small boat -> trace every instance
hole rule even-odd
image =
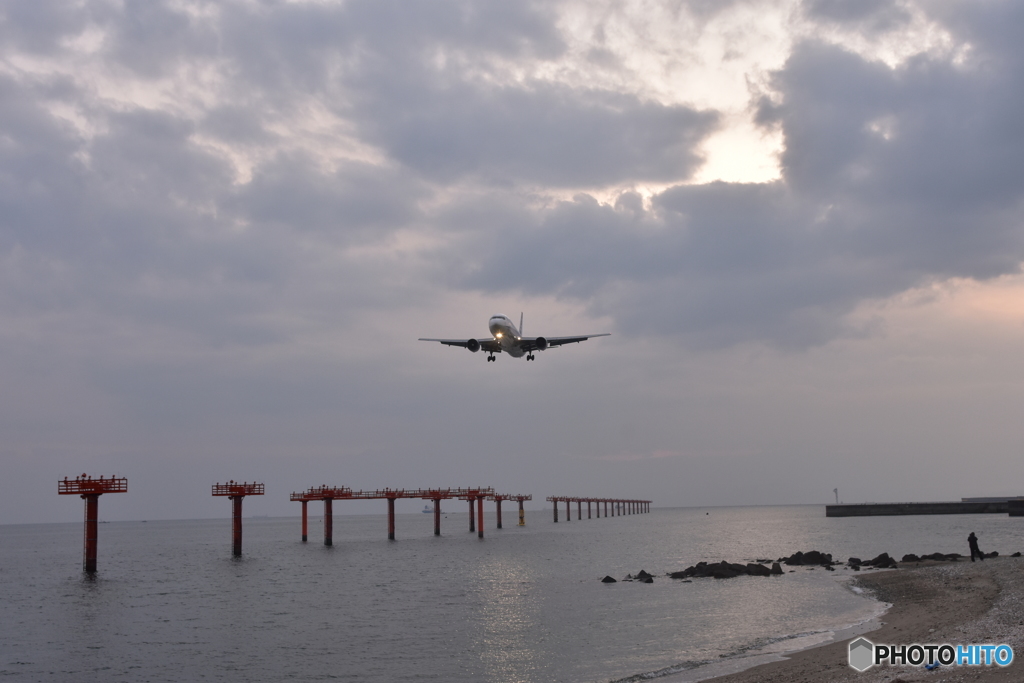
[[[429,505],[425,505],[423,510],[421,512],[425,514],[432,514],[434,511],[433,507]]]

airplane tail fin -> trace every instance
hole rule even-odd
[[[523,325],[523,312],[521,312],[521,317],[520,322],[519,333],[521,337],[524,336]]]

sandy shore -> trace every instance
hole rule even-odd
[[[848,639],[787,655],[784,661],[765,664],[740,672],[708,679],[716,683],[816,683],[820,682],[895,683],[974,681],[991,682],[1024,681],[1024,561],[1020,558],[999,557],[980,562],[901,564],[899,569],[858,574],[857,583],[883,601],[894,605],[881,619],[881,628],[862,634],[872,642],[890,644],[933,643],[968,644],[1005,643],[1014,648],[1015,661],[1009,666],[952,666],[928,672],[921,666],[876,666],[861,674],[847,665]]]

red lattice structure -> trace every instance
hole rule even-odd
[[[566,508],[566,521],[571,521],[571,514],[570,503],[577,502],[578,519],[582,519],[582,503],[586,501],[588,508],[588,519],[591,519],[591,504],[596,503],[597,517],[601,517],[601,504],[604,504],[605,517],[649,513],[651,501],[639,499],[622,499],[558,496],[550,496],[545,499],[553,504],[554,523],[558,523],[558,502],[565,502]],[[612,505],[610,516],[608,505]]]
[[[95,573],[97,568],[98,522],[98,497],[105,493],[122,493],[127,492],[127,478],[113,476],[94,478],[84,473],[72,480],[67,477],[58,482],[58,495],[78,495],[85,500],[85,520],[83,562],[83,570],[89,573]]]
[[[265,491],[264,484],[255,482],[251,483],[246,482],[242,483],[231,481],[225,484],[216,483],[212,487],[212,496],[226,496],[230,497],[252,495],[264,495]]]
[[[226,483],[216,483],[212,485],[212,496],[228,497],[232,502],[232,556],[242,556],[242,502],[246,495],[264,495],[265,491],[264,484],[255,482],[237,482],[231,480]]]
[[[510,494],[493,494],[487,498],[496,502],[496,525],[498,529],[502,529],[502,508],[501,503],[505,500],[510,500],[518,501],[519,511],[519,526],[525,526],[525,514],[523,502],[527,500],[532,500],[532,495]]]

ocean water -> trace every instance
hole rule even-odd
[[[505,529],[494,529],[493,504],[486,509],[485,540],[469,532],[466,512],[445,512],[440,538],[432,534],[432,514],[398,515],[396,542],[387,541],[386,515],[334,516],[334,547],[324,547],[315,503],[310,506],[310,542],[301,543],[299,518],[245,518],[242,558],[230,556],[230,519],[111,523],[99,525],[99,572],[92,578],[81,573],[82,523],[0,526],[0,676],[13,681],[483,681],[506,682],[647,680],[697,674],[708,664],[806,643],[879,614],[879,603],[848,588],[849,571],[798,570],[780,577],[676,582],[663,575],[702,561],[746,561],[817,549],[840,558],[967,551],[966,535],[976,530],[983,550],[1011,553],[1021,544],[1020,519],[1000,515],[826,518],[821,506],[656,509],[644,515],[589,519],[553,522],[550,511],[528,512],[526,527],[515,526],[514,506],[504,507]],[[620,579],[643,569],[655,575],[654,584],[599,582],[606,574]]]

